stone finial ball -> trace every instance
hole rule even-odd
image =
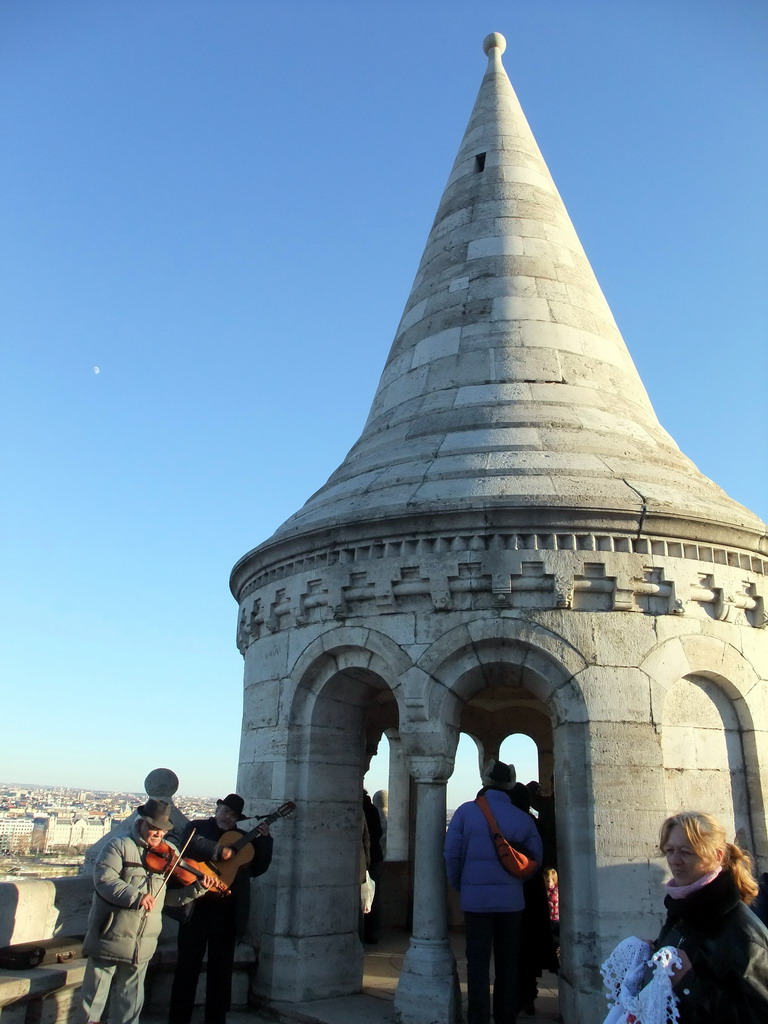
[[[500,54],[503,54],[506,48],[506,39],[500,32],[493,32],[484,39],[483,46],[484,53],[488,55],[491,49],[498,47]]]
[[[156,799],[161,799],[170,802],[177,791],[179,787],[179,780],[175,773],[171,770],[166,768],[158,768],[151,771],[147,776],[144,783],[146,792],[148,796]]]

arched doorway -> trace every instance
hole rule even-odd
[[[291,841],[285,844],[279,872],[266,874],[261,890],[259,991],[263,988],[271,1000],[284,999],[291,1001],[325,998],[360,991],[364,956],[358,935],[363,817],[363,779],[379,736],[385,727],[398,728],[398,707],[389,680],[395,675],[387,663],[364,650],[341,647],[324,652],[307,665],[293,694],[286,737],[281,788],[298,804],[293,820]]]

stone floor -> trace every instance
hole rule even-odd
[[[358,1024],[390,1024],[393,1020],[393,998],[408,941],[407,933],[399,932],[384,936],[378,945],[366,947],[363,986],[362,992],[356,995],[299,1003],[277,1003],[264,1010],[250,1009],[233,1011],[228,1016],[228,1024]],[[527,1021],[556,1022],[560,1020],[556,976],[546,973],[539,983],[540,995],[535,1004],[536,1016],[518,1015],[520,1024]],[[463,935],[452,936],[452,943],[456,956],[463,998],[466,1000],[466,978],[463,951]],[[143,1014],[143,1024],[167,1024],[160,1016]],[[202,1014],[193,1024],[202,1022]]]

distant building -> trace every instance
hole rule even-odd
[[[63,818],[54,812],[48,816],[35,819],[35,831],[39,833],[38,847],[42,853],[58,849],[87,848],[110,832],[113,824],[113,815],[101,817],[88,817],[82,814],[74,814]]]
[[[4,815],[0,817],[0,853],[4,854],[21,851],[28,846],[33,831],[34,821],[31,817],[12,816]]]

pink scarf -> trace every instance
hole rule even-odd
[[[694,882],[686,886],[678,886],[673,879],[671,879],[664,885],[669,896],[675,899],[683,899],[702,888],[713,881],[722,872],[722,867],[719,866],[708,874],[701,877]]]

